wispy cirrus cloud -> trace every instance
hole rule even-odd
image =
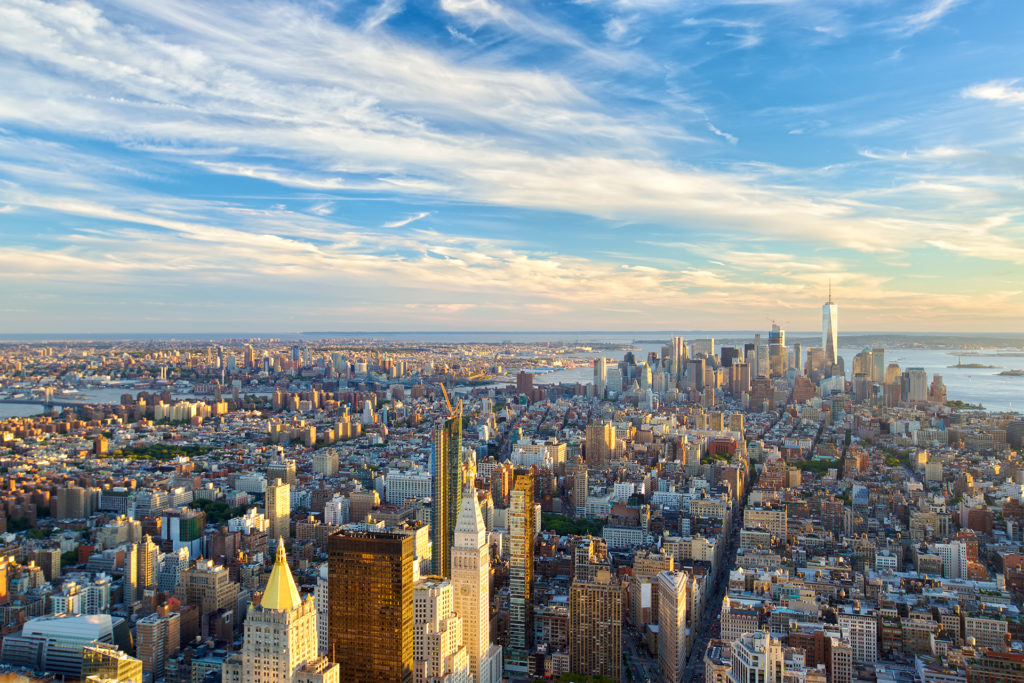
[[[911,36],[934,25],[957,7],[965,2],[965,0],[927,0],[918,11],[899,18],[891,31],[904,36]]]
[[[424,212],[420,212],[402,219],[395,221],[385,223],[381,226],[387,228],[396,228],[403,227],[421,219],[425,218],[432,213],[425,211]]]

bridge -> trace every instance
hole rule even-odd
[[[5,404],[37,405],[50,408],[59,406],[62,407],[80,407],[88,405],[102,405],[104,402],[69,399],[62,399],[56,398],[48,400],[44,399],[25,398],[23,399],[0,399],[0,405]]]

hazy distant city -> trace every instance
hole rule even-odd
[[[9,0],[0,0],[0,683],[1024,683],[1024,13],[1022,0]]]

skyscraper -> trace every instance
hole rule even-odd
[[[685,671],[688,644],[686,631],[687,609],[689,598],[687,577],[685,573],[668,570],[658,574],[656,588],[658,595],[658,654],[662,676],[667,683],[681,683]]]
[[[778,324],[773,322],[769,336],[769,373],[771,377],[783,377],[788,369],[788,356],[785,343],[785,331]]]
[[[413,649],[414,653],[415,680],[425,683],[466,683],[469,679],[469,663],[464,641],[463,618],[453,611],[453,592],[451,580],[438,577],[428,577],[417,584],[414,589]]]
[[[290,485],[274,478],[266,487],[265,496],[265,511],[268,524],[268,538],[276,539],[290,537]]]
[[[594,360],[593,371],[594,369],[594,378],[595,394],[599,399],[604,397],[606,388],[607,374],[607,360],[603,357],[599,357]]]
[[[832,301],[831,294],[831,285],[829,282],[829,293],[827,302],[822,306],[822,346],[825,351],[825,361],[827,366],[833,366],[838,364],[838,306]]]
[[[152,675],[154,681],[163,678],[168,659],[177,654],[180,648],[180,614],[172,611],[165,605],[161,605],[155,612],[140,619],[137,623],[137,655],[143,664],[143,671]]]
[[[431,540],[433,548],[433,575],[449,576],[455,523],[461,506],[462,486],[462,413],[461,401],[450,416],[434,430],[431,459],[432,467],[432,499]]]
[[[160,552],[158,547],[147,534],[140,543],[136,544],[138,548],[137,557],[137,571],[138,593],[137,598],[141,598],[143,590],[157,587],[157,572]]]
[[[463,641],[466,647],[470,670],[475,683],[498,683],[501,671],[501,647],[490,643],[490,559],[487,533],[476,494],[472,486],[467,486],[462,497],[462,503],[456,525],[451,558],[451,577],[454,595],[454,610],[463,620]]]
[[[618,578],[612,576],[609,566],[597,569],[593,577],[577,578],[573,581],[570,591],[570,655],[571,671],[589,676],[604,676],[615,682],[621,680],[622,658],[622,622],[623,590]]]
[[[348,683],[369,683],[379,681],[413,683],[413,567],[415,540],[412,535],[375,531],[366,532],[343,530],[330,535],[328,542],[329,658],[339,665],[340,679]]]
[[[504,667],[511,673],[526,673],[528,669],[528,658],[532,643],[533,628],[532,617],[532,596],[535,534],[534,491],[534,477],[532,471],[516,471],[510,498],[509,516],[510,538],[509,625],[509,645]]]
[[[323,683],[339,683],[339,667],[318,656],[317,615],[313,597],[301,598],[287,562],[283,540],[279,539],[274,566],[259,605],[250,605],[245,622],[240,679],[242,683],[294,683],[300,679],[304,681],[317,680]]]
[[[682,337],[672,337],[671,343],[672,345],[672,364],[673,382],[677,383],[682,379],[684,372],[684,368],[683,361],[688,360],[688,351],[686,343]]]
[[[610,422],[594,422],[588,425],[586,429],[585,443],[586,449],[586,462],[588,467],[599,468],[605,467],[612,458],[616,447],[616,434],[614,425]]]

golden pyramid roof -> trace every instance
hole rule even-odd
[[[301,605],[301,599],[288,564],[283,540],[279,538],[274,565],[272,571],[261,600],[261,606],[265,609],[285,611],[294,609]]]

